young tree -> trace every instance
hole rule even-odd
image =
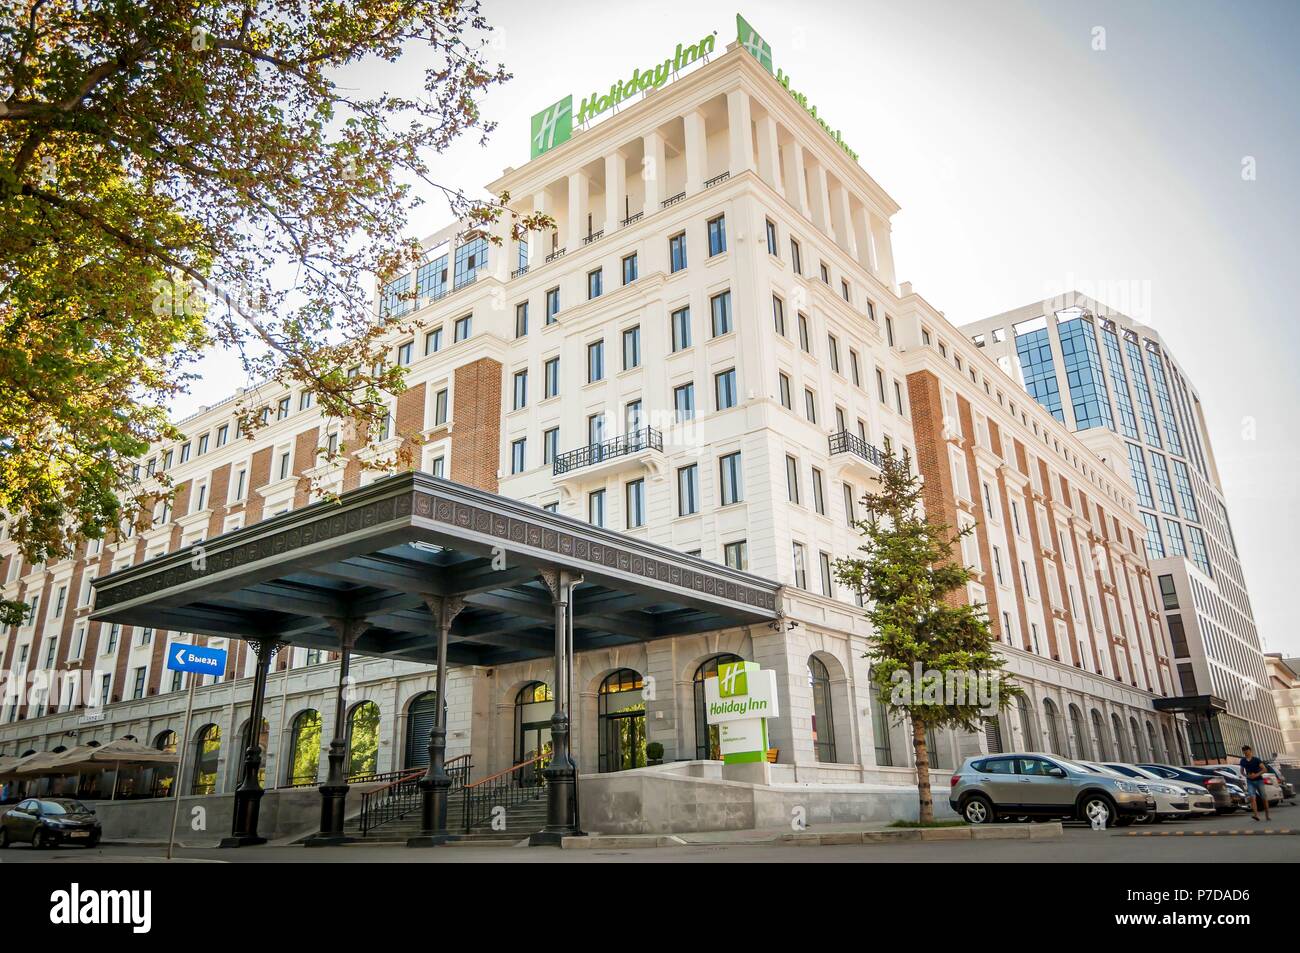
[[[927,730],[958,726],[971,731],[978,730],[989,696],[989,681],[997,688],[995,704],[1004,709],[1021,690],[1000,674],[1006,660],[995,648],[984,605],[967,603],[965,590],[973,572],[953,556],[960,553],[960,540],[974,530],[973,525],[954,533],[946,524],[927,518],[923,511],[921,481],[911,474],[907,461],[891,453],[883,457],[881,490],[863,495],[864,516],[854,524],[864,538],[860,556],[836,560],[836,578],[862,595],[873,631],[866,657],[872,660],[872,685],[891,719],[908,719],[912,730],[921,823],[934,820]]]
[[[185,369],[209,345],[238,351],[250,382],[296,383],[312,390],[325,415],[357,421],[359,433],[375,432],[387,413],[382,396],[402,388],[402,370],[382,365],[381,340],[392,329],[374,321],[369,288],[407,270],[420,253],[407,228],[417,182],[445,197],[457,218],[501,238],[491,225],[505,217],[516,235],[551,223],[546,216],[513,217],[505,196],[476,200],[432,181],[427,161],[466,133],[485,137],[494,127],[479,112],[479,95],[510,77],[485,59],[487,25],[476,3],[463,0],[350,0],[349,4],[241,0],[16,0],[0,12],[0,512],[31,562],[65,555],[81,533],[98,538],[168,488],[133,479],[131,462],[154,441],[180,436],[167,420],[166,401],[185,387]],[[406,55],[425,68],[414,90],[367,95],[356,89],[362,69],[380,69]],[[237,410],[249,435],[261,425],[261,405],[249,398]]]

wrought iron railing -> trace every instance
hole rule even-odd
[[[644,210],[630,215],[621,221],[621,226],[626,227],[640,220],[644,217]]]
[[[425,768],[403,772],[395,779],[381,787],[363,794],[359,825],[363,836],[387,822],[404,817],[421,806],[423,793],[418,783],[426,774]],[[470,777],[471,763],[469,754],[446,761],[444,768],[452,781],[449,795],[464,787]]]
[[[879,469],[883,466],[883,456],[880,450],[867,442],[858,435],[845,431],[840,431],[829,436],[829,450],[831,455],[846,452],[852,453]]]
[[[663,200],[661,203],[661,208],[667,208],[683,200],[686,196],[686,192],[682,191],[675,195]]]
[[[539,799],[545,792],[545,783],[542,770],[548,752],[544,752],[521,762],[501,772],[463,787],[462,792],[462,826],[465,833],[470,833],[474,828],[491,820],[493,810],[498,807],[509,809],[520,804]]]
[[[594,444],[556,455],[553,461],[553,475],[558,475],[610,459],[635,453],[648,449],[663,452],[663,439],[660,431],[647,427]]]
[[[708,189],[729,179],[730,174],[729,170],[709,179],[704,182],[704,188]]]
[[[549,263],[565,255],[567,247],[562,247],[552,252],[545,257],[545,262]]]
[[[512,280],[527,273],[529,269],[529,265],[525,264],[519,268],[512,271],[510,276]]]
[[[584,245],[588,245],[600,239],[604,236],[604,230],[602,229],[591,233],[584,237],[583,240]]]

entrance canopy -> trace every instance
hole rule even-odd
[[[96,580],[95,620],[214,636],[276,641],[321,650],[338,650],[339,638],[333,625],[341,620],[363,620],[365,627],[352,650],[360,654],[436,663],[438,621],[428,605],[450,597],[464,602],[449,634],[448,662],[459,665],[495,665],[550,656],[555,645],[555,609],[544,575],[564,570],[582,576],[573,604],[576,651],[777,620],[780,611],[779,584],[526,504],[417,472],[407,472],[125,569]]]

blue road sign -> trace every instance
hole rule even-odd
[[[171,670],[207,675],[222,676],[226,671],[227,650],[181,643],[171,643],[168,648],[167,663],[166,667]]]

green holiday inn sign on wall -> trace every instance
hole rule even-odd
[[[572,94],[532,116],[530,134],[531,158],[536,158],[571,138],[575,122],[582,124],[609,110],[633,95],[662,87],[681,70],[713,52],[716,40],[716,32],[690,44],[678,43],[673,56],[644,70],[637,66],[630,76],[612,84],[606,94],[594,91],[582,99],[575,117]],[[737,41],[766,69],[849,157],[857,161],[858,155],[844,141],[839,130],[834,128],[819,115],[816,105],[810,105],[807,96],[791,88],[789,75],[778,69],[774,70],[771,46],[737,13]]]

